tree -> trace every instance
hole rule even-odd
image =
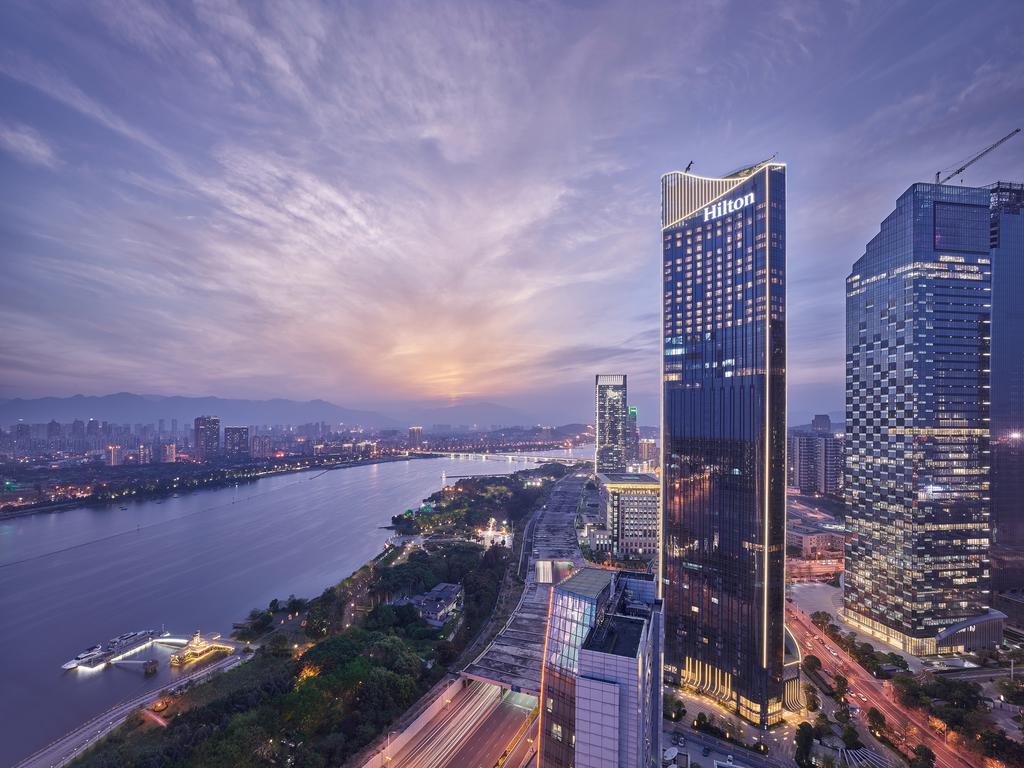
[[[813,684],[808,683],[803,686],[805,704],[809,712],[816,712],[820,707],[820,701],[817,692],[817,690]]]
[[[814,735],[819,741],[832,732],[832,728],[831,723],[828,717],[824,712],[820,712],[816,718],[813,727]]]
[[[836,674],[833,679],[834,684],[835,696],[838,699],[843,697],[849,689],[849,681],[843,674]]]
[[[810,616],[812,623],[820,629],[825,630],[828,625],[832,623],[833,618],[831,614],[825,611],[815,611]]]
[[[914,757],[910,760],[909,764],[910,768],[934,768],[935,764],[935,754],[930,748],[923,744],[918,744],[913,750]]]
[[[798,765],[804,766],[809,764],[810,756],[814,738],[814,730],[810,724],[803,722],[799,724],[794,736],[796,747],[794,758]]]
[[[819,658],[814,655],[808,655],[804,657],[802,664],[803,670],[809,674],[818,672],[821,668],[822,664]]]
[[[844,726],[841,737],[847,749],[859,749],[862,745],[856,730],[850,723]]]
[[[880,733],[884,731],[886,724],[886,719],[883,713],[874,707],[870,707],[867,713],[867,719],[869,727],[873,732]]]
[[[901,655],[894,652],[889,652],[888,655],[889,662],[894,666],[905,671],[909,669],[909,665],[906,659]]]

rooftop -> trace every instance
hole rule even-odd
[[[596,600],[600,595],[610,584],[614,575],[612,571],[595,568],[584,568],[557,585],[556,590],[560,592],[565,592]]]
[[[644,623],[642,619],[619,615],[609,615],[590,632],[583,645],[582,649],[632,658],[636,657],[643,631]]]
[[[603,484],[630,484],[651,485],[660,486],[660,482],[658,478],[651,474],[631,473],[603,473],[598,475],[598,480]]]

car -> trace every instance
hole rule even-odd
[[[702,756],[707,757],[710,753],[712,748],[705,746],[702,751]]]
[[[866,696],[862,694],[857,694],[858,698],[860,698],[862,701],[867,702],[868,700]]]

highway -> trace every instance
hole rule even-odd
[[[492,768],[528,718],[533,701],[532,697],[503,691],[497,686],[473,680],[406,745],[392,756],[385,750],[385,761],[406,768],[442,768],[458,766]]]
[[[919,743],[925,744],[935,752],[937,768],[975,768],[973,763],[944,742],[927,724],[923,714],[914,710],[909,710],[887,696],[880,682],[862,667],[824,633],[814,626],[807,615],[790,603],[786,608],[787,624],[806,655],[810,653],[821,659],[824,671],[833,677],[838,670],[849,680],[851,690],[856,693],[846,695],[848,700],[861,708],[861,718],[866,718],[866,711],[873,706],[883,713],[890,728],[904,729],[908,724],[916,729],[915,737],[908,737],[908,746],[912,747]],[[809,642],[813,649],[808,648]]]
[[[53,742],[17,764],[16,768],[58,768],[68,763],[123,723],[133,712],[157,699],[160,693],[151,691],[117,705]],[[175,681],[174,687],[200,679],[216,672],[226,670],[240,663],[243,659],[237,655],[231,655],[194,672]]]

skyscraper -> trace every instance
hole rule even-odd
[[[226,426],[224,429],[224,455],[229,458],[237,460],[249,457],[250,452],[249,445],[249,428],[246,426]]]
[[[1001,182],[990,186],[990,242],[992,266],[991,446],[993,463],[991,485],[993,543],[993,576],[996,589],[1019,588],[1024,582],[1024,445],[1024,300],[1024,194],[1024,184]]]
[[[595,452],[595,469],[596,473],[611,472],[622,472],[626,471],[627,443],[627,381],[625,375],[597,375],[595,379],[596,399],[595,434],[596,441]]]
[[[629,406],[627,411],[626,434],[626,461],[627,465],[634,465],[638,463],[639,459],[639,440],[638,417],[638,409],[634,406]]]
[[[421,426],[411,426],[408,430],[408,440],[410,448],[417,448],[421,446],[423,441],[422,439],[423,429]]]
[[[208,461],[220,455],[220,418],[212,416],[200,416],[195,418],[194,422],[195,438],[194,453],[196,461]]]
[[[764,728],[781,720],[784,684],[785,390],[785,304],[786,166],[768,161],[717,179],[673,171],[662,178],[663,272],[663,492],[662,586],[665,603],[665,678],[668,683],[696,689],[714,697],[746,719]]]
[[[845,557],[844,617],[857,627],[917,655],[984,646],[1001,636],[1000,616],[989,612],[989,356],[991,281],[989,249],[989,193],[986,189],[917,183],[903,194],[847,277],[846,332],[846,459],[847,541]]]

